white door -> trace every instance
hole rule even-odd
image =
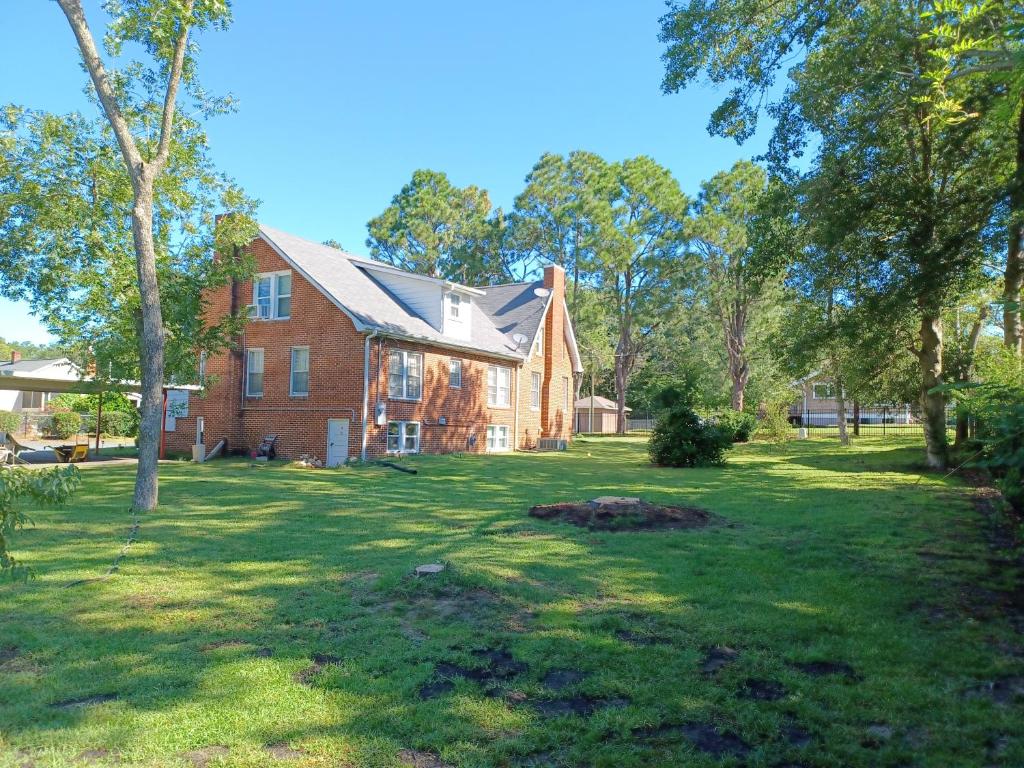
[[[335,467],[345,462],[348,457],[349,429],[349,419],[329,419],[327,440],[328,444],[327,451],[326,466]]]

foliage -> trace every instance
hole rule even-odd
[[[782,443],[792,438],[793,430],[788,418],[788,404],[776,402],[766,404],[758,421],[755,434],[767,441],[775,443]]]
[[[22,418],[20,414],[8,411],[0,411],[0,434],[14,433],[22,424]]]
[[[137,411],[130,411],[103,411],[100,425],[101,433],[106,436],[133,436],[137,435],[138,422]]]
[[[732,409],[723,409],[713,413],[710,420],[723,431],[730,436],[731,441],[735,443],[741,443],[749,441],[752,436],[757,425],[757,419],[752,413],[736,411]]]
[[[82,416],[77,413],[65,411],[53,412],[51,419],[51,429],[54,435],[62,439],[67,439],[76,435],[81,431],[82,425]]]
[[[0,572],[14,573],[20,566],[10,553],[11,540],[15,532],[29,521],[20,510],[20,504],[26,500],[42,505],[56,506],[67,502],[80,484],[80,474],[74,465],[38,470],[32,470],[19,467],[0,467]]]
[[[475,186],[455,187],[443,172],[416,169],[410,182],[404,186],[382,213],[366,224],[369,234],[366,243],[375,258],[403,269],[463,283],[479,283],[488,279],[507,277],[500,256],[503,221],[500,210],[492,215],[490,201],[486,191]]]
[[[676,389],[669,389],[662,394],[661,401],[666,409],[658,418],[649,441],[648,452],[653,463],[660,466],[681,467],[692,467],[722,465],[725,461],[725,451],[732,447],[733,432],[711,421],[702,420],[693,409],[687,393]]]
[[[58,344],[36,344],[28,342],[9,341],[0,336],[0,362],[10,361],[13,351],[20,352],[25,360],[55,358],[65,356],[62,347]]]
[[[63,393],[55,396],[50,400],[49,404],[53,410],[70,410],[82,414],[93,413],[97,411],[100,398],[99,394],[85,394]],[[134,404],[126,395],[120,392],[111,391],[102,393],[103,410],[126,411],[134,410]]]

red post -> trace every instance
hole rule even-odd
[[[160,442],[159,457],[161,460],[165,459],[166,439],[166,430],[167,401],[168,399],[166,386],[163,390]]]
[[[95,451],[96,458],[98,459],[100,454],[101,441],[100,436],[101,432],[102,410],[102,403],[103,393],[101,389],[98,395],[97,417],[96,426]]]

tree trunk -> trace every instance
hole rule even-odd
[[[839,375],[835,375],[834,380],[837,420],[839,438],[841,445],[845,446],[849,445],[849,439],[848,428],[846,418],[846,404],[842,379]]]
[[[1007,258],[1004,274],[1003,308],[1004,312],[1004,344],[1019,357],[1022,353],[1024,330],[1022,323],[1020,304],[1024,279],[1024,104],[1022,104],[1018,116],[1016,150],[1016,164],[1009,197],[1010,219]]]
[[[132,508],[141,511],[150,511],[158,505],[158,463],[163,417],[164,335],[152,224],[153,191],[151,179],[143,177],[137,189],[132,218],[132,229],[136,254],[137,276],[140,295],[142,333],[138,336],[141,376],[141,390],[139,444],[137,474]]]
[[[921,374],[920,397],[928,467],[942,470],[946,469],[948,461],[948,451],[945,416],[945,396],[941,393],[931,393],[931,389],[942,384],[942,367],[943,335],[941,319],[938,313],[922,312],[919,332],[920,350],[917,352]]]
[[[731,408],[739,413],[744,407],[745,388],[749,380],[749,365],[745,355],[745,320],[737,311],[729,316],[723,318],[723,327],[728,358],[728,363],[731,382]]]
[[[958,381],[963,383],[970,382],[974,376],[974,361],[981,334],[989,313],[989,306],[982,306],[970,332],[961,367],[958,377]],[[956,420],[956,427],[955,446],[959,447],[969,439],[969,416],[963,408],[958,406]]]
[[[860,402],[856,398],[853,402],[853,432],[854,436],[860,436]]]

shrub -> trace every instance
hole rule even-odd
[[[4,435],[8,433],[13,433],[21,426],[22,418],[19,414],[7,411],[0,411],[0,435]]]
[[[119,411],[104,411],[102,415],[101,424],[101,430],[104,435],[117,436],[132,436],[132,429],[133,423],[132,414]]]
[[[80,414],[70,412],[63,411],[52,414],[52,430],[55,435],[62,439],[66,439],[78,434],[82,425],[82,419]]]
[[[728,409],[715,412],[711,417],[712,421],[722,430],[731,436],[731,441],[735,443],[749,441],[757,425],[757,420],[753,414]]]
[[[770,404],[765,407],[764,413],[757,425],[756,434],[768,441],[779,443],[788,440],[792,437],[792,426],[789,421],[787,405]]]
[[[692,408],[688,397],[677,390],[664,392],[660,399],[667,409],[659,416],[649,442],[649,456],[654,463],[662,466],[685,467],[720,465],[725,462],[725,453],[732,445],[731,434],[710,421],[702,421]]]

